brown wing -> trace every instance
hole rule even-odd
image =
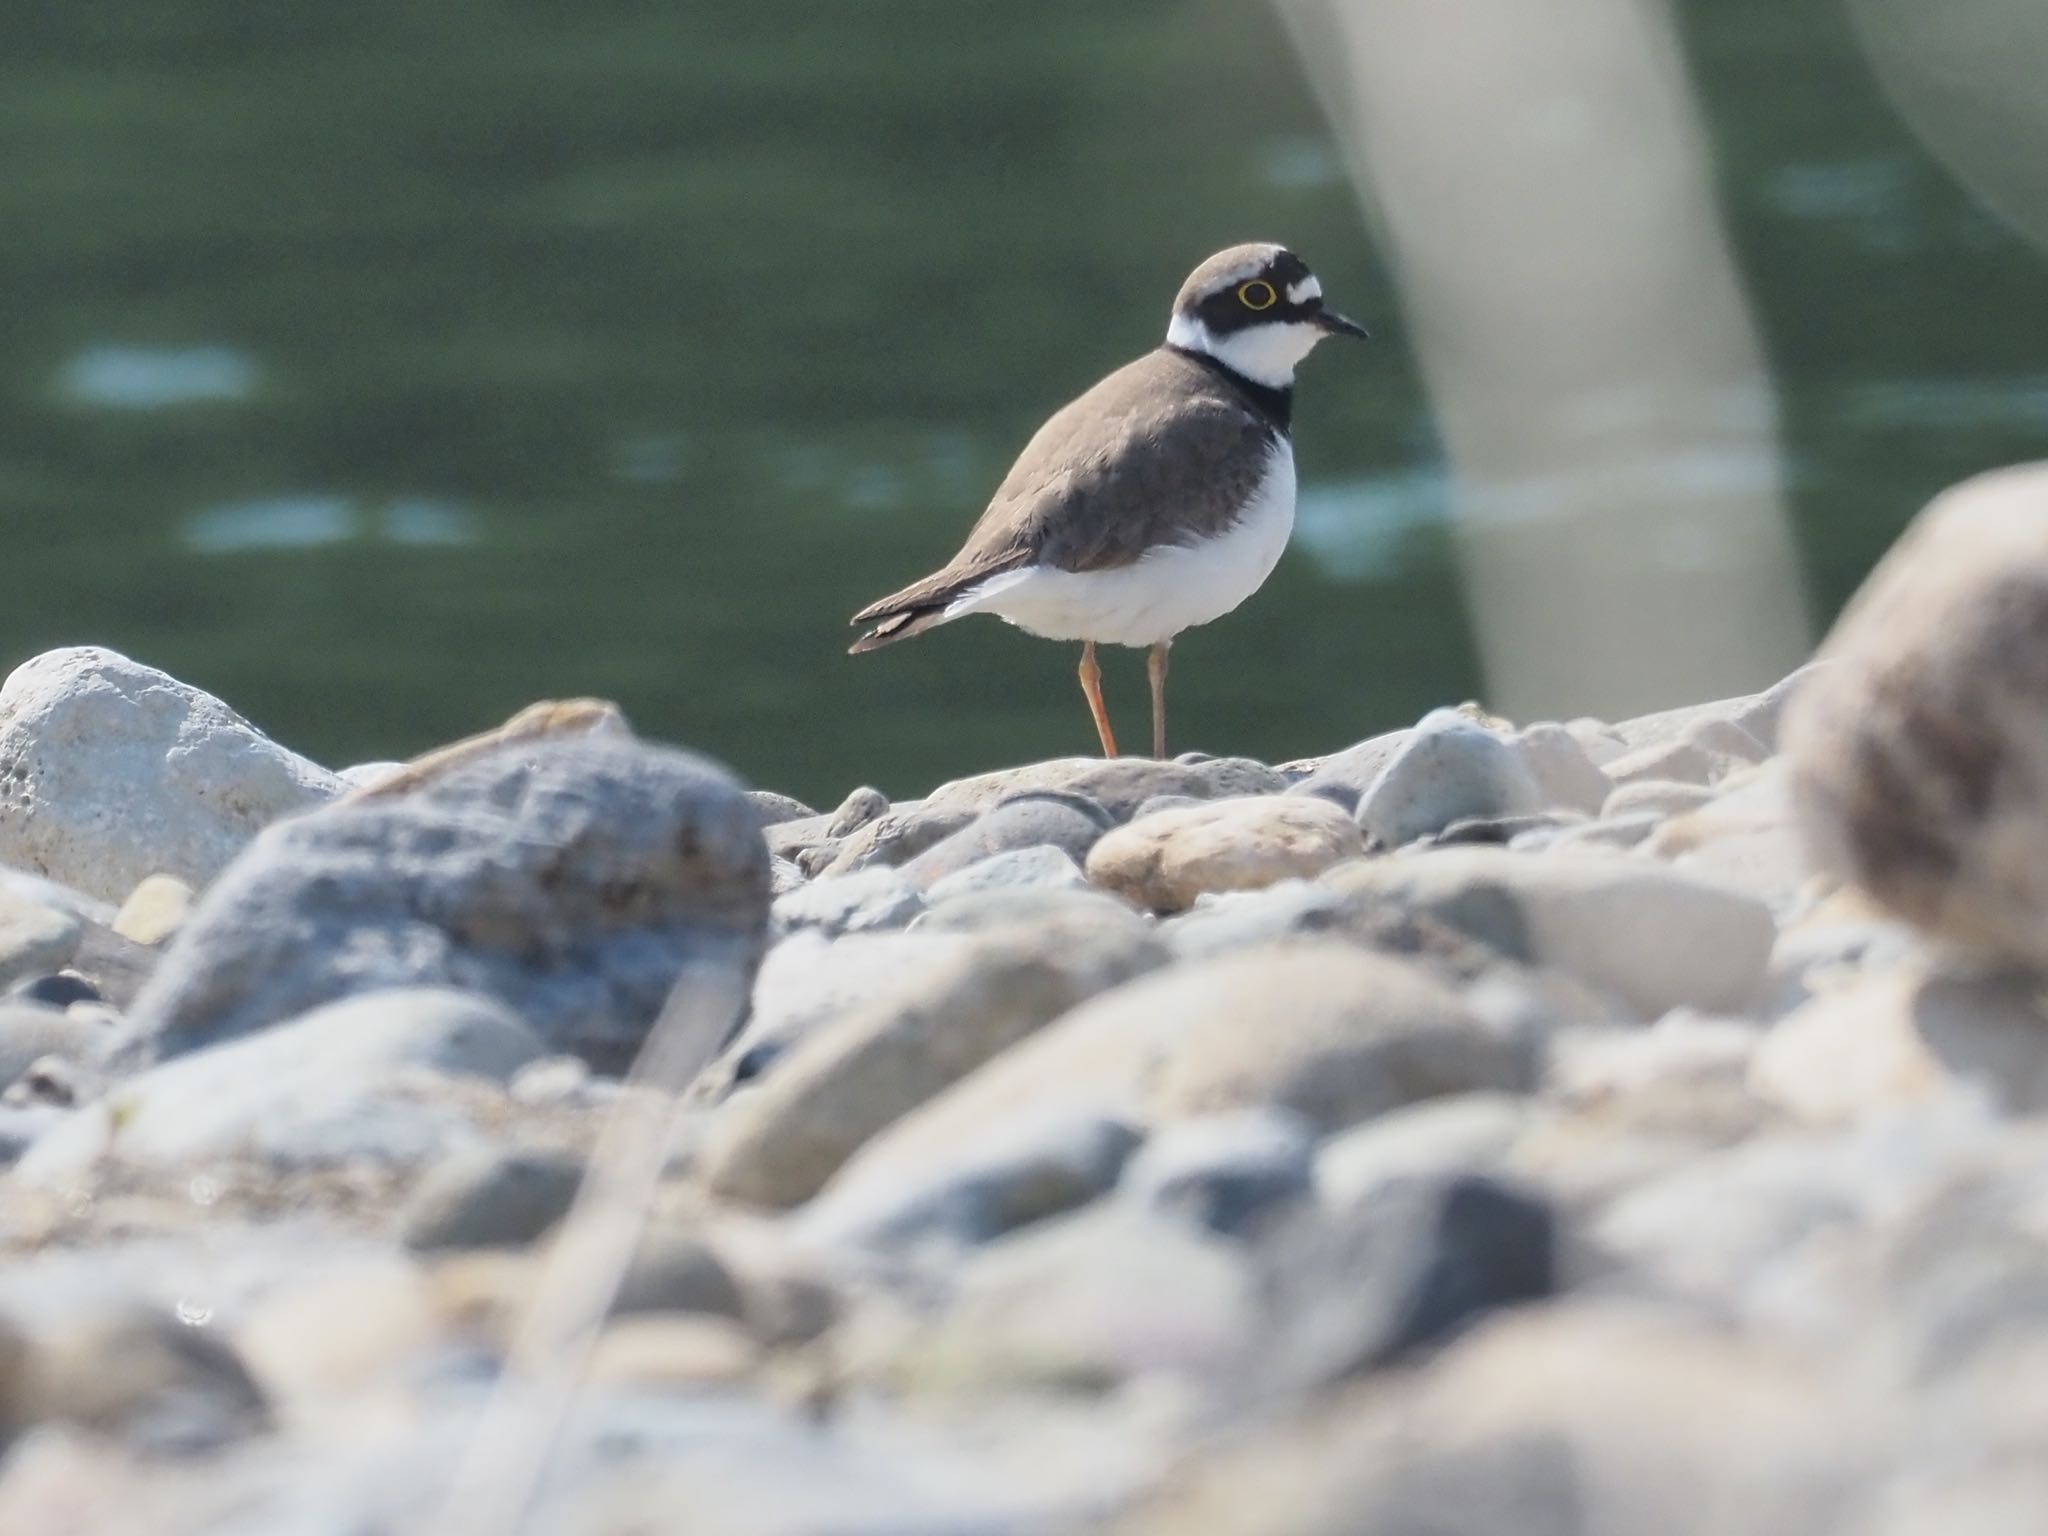
[[[940,621],[947,605],[986,578],[1030,563],[1071,571],[1107,570],[1132,563],[1152,548],[1225,532],[1257,489],[1278,431],[1214,371],[1163,347],[1116,371],[1053,416],[1028,443],[959,552],[944,569],[856,613],[852,623],[882,622],[852,648],[857,653],[908,637]]]

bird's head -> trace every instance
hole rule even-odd
[[[1176,297],[1166,339],[1169,346],[1208,356],[1260,386],[1284,389],[1292,385],[1295,368],[1323,337],[1334,335],[1368,339],[1365,328],[1325,306],[1320,282],[1301,258],[1279,244],[1257,243],[1232,247],[1210,257],[1192,272]]]

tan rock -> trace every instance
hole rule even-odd
[[[2048,665],[2048,461],[1997,472],[1955,486],[1928,506],[1872,574],[1825,641],[1820,654],[1834,663],[1794,702],[1785,729],[1801,826],[1819,867],[1862,886],[1893,912],[1965,949],[2048,969]]]
[[[1335,804],[1314,796],[1254,796],[1159,811],[1104,835],[1088,855],[1087,872],[1092,882],[1157,911],[1176,911],[1188,907],[1202,893],[1259,889],[1290,877],[1313,877],[1334,863],[1363,853],[1363,837],[1354,820]]]
[[[730,1320],[701,1314],[639,1314],[613,1320],[596,1339],[586,1369],[586,1380],[596,1386],[667,1389],[730,1385],[749,1378],[761,1361],[761,1349],[742,1326]]]
[[[1057,947],[997,933],[900,979],[902,983],[807,1036],[755,1090],[727,1105],[709,1132],[698,1164],[707,1187],[724,1197],[766,1206],[791,1206],[811,1197],[857,1148],[900,1117],[1096,992],[1160,963],[1165,953],[1151,938],[1110,930],[1089,936],[1065,933]]]
[[[442,1341],[442,1319],[432,1287],[417,1267],[394,1253],[365,1256],[340,1263],[263,1298],[236,1329],[235,1341],[255,1376],[287,1416],[298,1419],[336,1418],[360,1410],[362,1393],[382,1387],[396,1396],[408,1368]]]
[[[451,770],[514,742],[591,735],[631,735],[630,727],[618,705],[606,700],[580,698],[564,700],[542,700],[528,706],[497,727],[434,749],[399,766],[389,775],[351,789],[341,798],[344,804],[405,794],[444,775]]]
[[[149,946],[162,945],[182,926],[196,899],[193,887],[174,876],[158,873],[147,877],[136,885],[122,905],[113,925],[114,932],[133,942]]]

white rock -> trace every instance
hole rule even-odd
[[[1582,743],[1567,728],[1555,723],[1538,723],[1523,727],[1513,739],[1537,786],[1544,807],[1592,814],[1598,812],[1614,787],[1608,776],[1594,761]]]
[[[1230,1244],[1123,1202],[1113,1202],[1034,1227],[982,1251],[962,1274],[959,1291],[944,1316],[917,1340],[916,1352],[931,1373],[956,1382],[1089,1384],[1152,1373],[1213,1372],[1241,1358],[1255,1331],[1257,1315],[1251,1274]]]
[[[1366,834],[1387,848],[1397,848],[1440,831],[1464,818],[1514,816],[1544,809],[1544,794],[1516,745],[1456,709],[1440,709],[1428,714],[1408,735],[1358,803],[1357,820]]]
[[[1714,799],[1713,790],[1708,786],[1677,781],[1678,780],[1640,779],[1615,788],[1601,808],[1601,816],[1610,818],[1643,812],[1653,812],[1666,817],[1696,809]]]
[[[1773,950],[1763,992],[1763,1016],[1779,1019],[1817,995],[1840,987],[1865,972],[1925,968],[1931,948],[1923,935],[1905,924],[1877,918],[1861,912],[1843,912],[1822,908],[1782,932]]]
[[[1961,1095],[2011,1114],[2038,1114],[2048,1109],[2048,1016],[2023,984],[1907,970],[1880,974],[1825,992],[1785,1017],[1767,1036],[1751,1067],[1751,1084],[1761,1096],[1813,1121],[1835,1121]]]
[[[1645,746],[1606,763],[1602,768],[1614,785],[1625,787],[1643,783],[1676,784],[1710,787],[1750,761],[1710,750],[1683,736]]]
[[[105,901],[119,902],[147,875],[165,871],[197,887],[208,883],[266,824],[333,799],[344,787],[336,776],[271,741],[221,701],[107,649],[80,647],[47,652],[21,665],[0,685],[0,859],[53,877]]]
[[[53,906],[20,900],[0,889],[0,987],[62,967],[76,955],[85,926],[77,916]]]
[[[934,882],[924,894],[928,905],[991,891],[1020,889],[1043,890],[1080,890],[1088,885],[1083,871],[1068,852],[1048,844],[996,853]]]
[[[1325,1203],[1340,1209],[1355,1206],[1398,1179],[1437,1176],[1461,1172],[1485,1172],[1500,1164],[1529,1118],[1525,1102],[1505,1093],[1469,1093],[1412,1105],[1354,1127],[1324,1142],[1315,1161],[1316,1190]]]
[[[188,1054],[129,1079],[37,1142],[16,1169],[29,1182],[70,1178],[104,1155],[155,1166],[244,1154],[288,1166],[325,1166],[359,1160],[399,1165],[424,1163],[472,1133],[460,1112],[407,1090],[450,1075],[503,1081],[544,1051],[535,1034],[498,1004],[474,994],[423,988],[373,993],[322,1007],[256,1034]]]
[[[1596,766],[1602,766],[1632,750],[1630,744],[1607,723],[1588,717],[1582,717],[1566,722],[1564,727]]]
[[[1745,767],[1722,782],[1719,793],[1700,807],[1671,817],[1646,841],[1645,851],[1671,861],[1675,867],[1721,885],[1746,891],[1767,902],[1777,914],[1789,916],[1799,905],[1814,873],[1794,823],[1786,761],[1780,757],[1756,768]]]
[[[1680,738],[1703,722],[1728,721],[1741,729],[1748,737],[1769,752],[1777,749],[1779,725],[1792,701],[1826,670],[1825,663],[1809,663],[1762,692],[1671,709],[1635,718],[1607,727],[1610,733],[1626,743],[1631,750]]]
[[[972,948],[970,936],[942,932],[890,933],[852,933],[833,940],[816,930],[801,930],[771,947],[756,976],[746,1028],[727,1050],[724,1066],[733,1067],[750,1051],[756,1052],[756,1066],[787,1052],[820,1027],[902,989],[906,978],[943,965]]]
[[[1176,1216],[1229,1236],[1250,1233],[1311,1192],[1315,1162],[1315,1126],[1286,1110],[1256,1108],[1179,1122],[1155,1135],[1126,1166],[1119,1193],[1165,1215]]]
[[[1434,849],[1413,857],[1359,861],[1329,872],[1324,883],[1356,900],[1385,902],[1448,922],[1515,959],[1564,971],[1615,995],[1647,1020],[1681,1004],[1718,1012],[1740,1012],[1755,996],[1776,932],[1769,908],[1752,896],[1698,879],[1640,857],[1583,852],[1515,853],[1493,847]]]
[[[0,1089],[6,1088],[37,1062],[54,1057],[68,1063],[93,1067],[102,1061],[115,1042],[117,1031],[85,1014],[20,1003],[0,1002]]]
[[[778,935],[812,930],[831,938],[844,933],[881,932],[904,928],[924,910],[925,899],[898,870],[883,865],[848,874],[810,881],[775,897],[771,910],[771,928]]]

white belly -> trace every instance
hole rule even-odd
[[[950,604],[946,618],[986,611],[1041,637],[1142,647],[1168,640],[1187,628],[1203,625],[1235,609],[1265,582],[1286,546],[1295,516],[1296,482],[1291,446],[1283,439],[1276,445],[1262,488],[1232,527],[1220,536],[1185,546],[1160,546],[1128,567],[1074,573],[1046,567],[1003,573]]]

